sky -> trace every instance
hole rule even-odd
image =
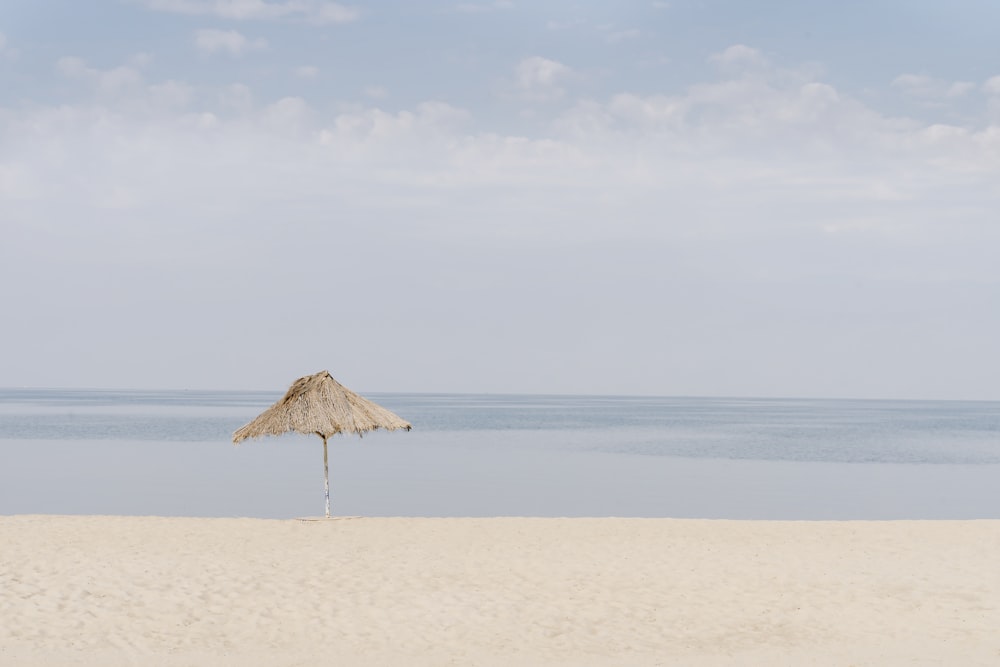
[[[325,369],[358,391],[602,394],[1000,400],[1000,41],[1000,4],[991,2],[715,0],[593,2],[234,0],[4,0],[0,16],[0,386],[283,390],[296,377]]]

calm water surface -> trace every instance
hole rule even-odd
[[[459,516],[484,515],[589,516],[664,516],[721,518],[1000,518],[1000,402],[963,402],[541,396],[372,394],[368,395],[413,423],[414,431],[332,439],[331,472],[335,512],[342,514]],[[280,393],[241,392],[56,390],[0,390],[0,513],[89,513],[283,517],[316,514],[322,509],[322,447],[318,438],[294,435],[230,445],[230,433],[280,397]]]

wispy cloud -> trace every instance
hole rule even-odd
[[[989,95],[1000,95],[1000,75],[992,77],[983,83],[981,87],[982,91]]]
[[[293,73],[297,78],[304,79],[314,79],[319,75],[320,71],[318,67],[309,65],[304,65],[294,68]]]
[[[16,59],[19,54],[19,50],[10,45],[4,33],[0,32],[0,57],[4,57],[10,59]]]
[[[963,81],[950,82],[925,75],[911,74],[903,74],[898,76],[891,82],[891,86],[910,96],[924,98],[952,98],[961,97],[974,90],[976,86],[973,82]]]
[[[187,83],[171,80],[161,83],[151,85],[147,89],[154,103],[157,107],[164,108],[164,107],[181,109],[187,107],[193,98],[194,94],[194,88]]]
[[[357,20],[361,15],[358,8],[324,0],[142,0],[145,6],[151,10],[198,16],[214,16],[222,18],[238,20],[267,20],[296,19],[318,24],[345,23]]]
[[[754,229],[814,229],[817,233],[910,235],[931,239],[948,231],[936,221],[950,215],[945,196],[956,183],[965,190],[1000,179],[997,127],[928,125],[886,116],[822,81],[795,82],[776,69],[770,79],[705,81],[672,95],[626,93],[581,102],[558,115],[548,130],[535,137],[503,133],[464,110],[442,102],[427,102],[389,113],[367,104],[329,116],[297,96],[255,105],[246,86],[227,87],[215,105],[204,95],[196,115],[183,109],[193,92],[183,81],[128,87],[137,77],[129,66],[102,71],[67,57],[58,64],[64,75],[96,80],[141,95],[157,94],[167,112],[150,117],[121,104],[113,114],[98,105],[79,104],[12,110],[0,137],[11,148],[5,187],[39,194],[43,201],[84,204],[92,197],[90,185],[68,177],[74,165],[96,163],[113,200],[124,201],[114,188],[127,186],[135,206],[152,206],[159,201],[180,201],[197,209],[200,196],[209,208],[217,195],[203,190],[202,183],[211,179],[220,190],[246,192],[249,202],[278,190],[293,203],[303,193],[326,193],[331,172],[343,175],[343,187],[325,196],[363,208],[377,191],[382,207],[406,209],[413,201],[399,189],[421,188],[427,202],[446,202],[460,187],[474,188],[480,209],[494,211],[513,235],[562,234],[581,220],[591,220],[590,234],[624,235],[621,225],[602,227],[608,207],[629,206],[631,234],[670,237],[672,227],[662,224],[664,206],[702,220],[713,233],[740,235],[747,221],[733,210],[762,211]],[[573,70],[555,61],[538,57],[521,62],[520,83],[528,89],[554,88]],[[553,215],[543,231],[534,217],[518,228],[516,212],[509,207],[511,187],[543,210],[562,210],[567,190],[574,193],[573,216]],[[997,196],[992,184],[978,190],[980,200],[960,202],[966,224],[984,231],[991,227]],[[877,211],[889,201],[894,213],[883,220],[872,214],[862,227],[850,222],[856,210]],[[246,168],[238,161],[254,150],[281,156],[282,170],[263,159]],[[57,142],[71,158],[53,160],[54,153],[36,150],[40,142]],[[175,180],[155,177],[163,164],[177,165]],[[722,187],[733,211],[713,208]],[[219,175],[238,163],[231,181]],[[445,235],[462,229],[458,216]],[[93,145],[109,146],[107,153],[93,154]],[[205,147],[206,131],[219,143]],[[61,188],[64,196],[43,198]]]
[[[613,30],[608,32],[605,37],[606,41],[611,44],[615,44],[636,39],[640,37],[641,33],[640,29],[632,28],[633,29]]]
[[[762,53],[757,49],[741,44],[737,44],[729,47],[723,51],[710,56],[709,61],[725,68],[753,66],[761,66],[766,64],[766,59]]]
[[[513,9],[514,3],[508,0],[494,0],[490,2],[464,2],[460,3],[455,6],[456,11],[467,13],[485,13]]]
[[[522,97],[539,100],[555,99],[561,97],[565,94],[564,84],[574,76],[572,68],[560,62],[539,56],[533,56],[521,60],[515,69],[514,84],[517,91]]]
[[[179,113],[184,113],[196,97],[196,88],[186,82],[173,79],[147,84],[142,70],[153,60],[148,54],[140,53],[128,57],[124,64],[106,69],[94,68],[81,58],[72,56],[59,58],[55,65],[56,71],[63,77],[77,82],[96,95],[96,99],[102,104],[129,113],[170,116]]]
[[[90,67],[84,60],[78,57],[61,57],[56,64],[56,68],[59,73],[68,78],[93,83],[101,92],[116,92],[141,84],[143,79],[139,69],[145,59],[141,57],[132,59],[132,63],[105,70]]]
[[[220,52],[225,52],[235,56],[241,55],[249,51],[267,48],[266,40],[259,38],[251,40],[236,30],[201,29],[195,32],[195,44],[199,51],[208,54],[212,54]]]
[[[588,25],[587,21],[579,17],[561,21],[553,20],[546,21],[546,29],[553,31],[560,31],[581,28]]]

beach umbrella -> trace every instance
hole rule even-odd
[[[318,373],[297,379],[282,398],[252,421],[233,433],[234,446],[245,439],[291,432],[319,435],[323,441],[325,500],[326,517],[330,518],[330,505],[327,442],[328,438],[339,433],[357,434],[362,437],[364,433],[379,429],[390,430],[404,429],[408,431],[412,428],[410,424],[390,411],[360,396],[341,385],[326,370]]]

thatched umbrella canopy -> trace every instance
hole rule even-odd
[[[245,439],[293,432],[318,435],[323,439],[326,517],[330,516],[327,438],[338,433],[355,433],[359,435],[378,429],[391,430],[404,429],[410,431],[412,425],[390,411],[356,394],[340,384],[326,371],[297,379],[282,398],[255,419],[233,433],[233,443],[237,444]]]

